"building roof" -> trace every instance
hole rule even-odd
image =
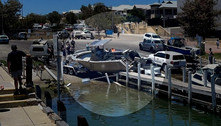
[[[155,5],[159,6],[162,4],[160,3],[156,2],[152,4],[149,5],[152,6],[157,6]]]
[[[160,7],[158,8],[177,8],[177,1],[163,1]]]
[[[81,10],[69,10],[69,12],[76,14],[82,13],[81,12]],[[66,14],[68,12],[64,12],[61,14]]]
[[[70,10],[69,12],[75,13],[76,14],[81,13],[81,10]]]
[[[132,10],[134,6],[128,5],[119,5],[121,6],[113,7],[112,6],[112,10],[118,11],[131,10]]]
[[[133,5],[137,7],[136,8],[147,10],[150,10],[151,9],[150,5]]]

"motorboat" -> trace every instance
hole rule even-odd
[[[200,49],[198,48],[187,46],[185,46],[185,40],[184,38],[176,37],[171,37],[168,41],[166,45],[166,48],[167,50],[177,52],[183,54],[186,58],[187,61],[190,62],[198,57],[195,57],[200,54]]]
[[[221,89],[221,65],[219,64],[209,64],[207,65],[201,69],[196,71],[193,75],[192,73],[192,84],[203,86],[204,84],[205,77],[204,79],[203,74],[205,71],[206,69],[207,73],[207,86],[211,87],[211,75],[215,74],[214,73],[218,76],[215,78],[215,82],[216,88]]]
[[[111,41],[111,39],[103,39],[105,40],[101,40],[95,41],[88,45],[90,49],[88,50],[79,51],[73,55],[72,60],[79,63],[80,64],[84,67],[91,71],[101,72],[106,73],[113,73],[126,70],[126,63],[128,63],[129,68],[132,67],[132,64],[136,56],[140,58],[139,54],[137,52],[127,49],[129,50],[124,50],[112,49],[108,50],[104,48],[104,45]]]

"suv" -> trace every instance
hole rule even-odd
[[[145,40],[149,39],[156,40],[160,40],[164,42],[164,41],[158,34],[152,33],[145,33],[143,36],[144,41]]]
[[[183,54],[175,52],[169,51],[160,51],[154,54],[150,54],[148,57],[148,59],[152,61],[152,63],[156,64],[160,66],[161,66],[161,67],[164,72],[166,68],[166,64],[167,65],[173,68],[178,68],[185,67],[186,65],[186,60]]]
[[[139,45],[140,50],[146,50],[152,52],[163,51],[164,49],[164,45],[162,41],[161,40],[157,40],[148,39],[144,40],[142,41],[144,42],[140,42]]]

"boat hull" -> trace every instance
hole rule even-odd
[[[126,65],[122,60],[118,60],[102,61],[93,61],[77,60],[78,64],[79,63],[86,68],[92,71],[102,72],[109,73],[113,73],[121,71],[125,71],[126,69]]]

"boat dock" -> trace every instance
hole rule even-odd
[[[168,79],[163,77],[159,77],[155,76],[153,77],[150,75],[141,74],[134,72],[121,72],[116,76],[116,81],[123,82],[125,83],[125,86],[133,86],[137,87],[138,90],[147,90],[152,92],[153,93],[157,92],[165,95],[165,94],[168,95],[168,99],[171,99],[172,96],[177,96],[183,98],[185,101],[185,103],[194,104],[200,105],[206,107],[207,109],[219,112],[221,107],[221,90],[216,88],[213,92],[213,88],[196,85],[193,85],[189,80],[189,83],[184,82],[173,78],[171,77],[171,73],[168,77]]]

